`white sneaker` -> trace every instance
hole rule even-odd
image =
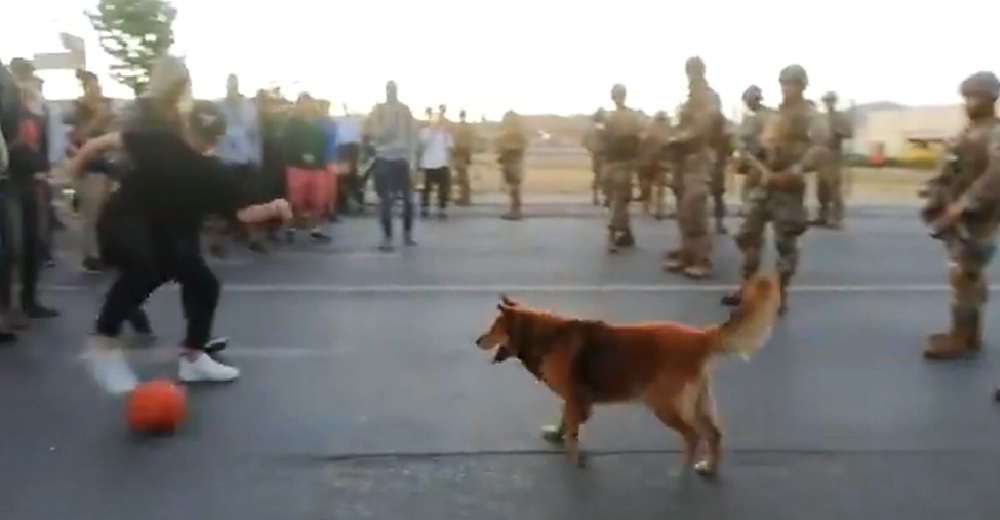
[[[89,337],[82,357],[97,384],[111,394],[118,395],[130,392],[138,383],[138,379],[128,363],[122,350],[120,342],[117,338],[99,335],[93,335]]]
[[[187,356],[182,356],[179,362],[178,376],[181,381],[189,383],[200,382],[229,382],[238,378],[241,372],[236,368],[220,363],[205,353],[199,353],[195,360],[190,360]]]

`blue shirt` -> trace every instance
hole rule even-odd
[[[336,162],[338,157],[337,150],[339,134],[338,124],[329,116],[321,116],[320,120],[320,124],[323,130],[326,141],[324,163],[329,164]]]
[[[260,164],[261,158],[261,142],[258,116],[256,108],[250,100],[242,97],[234,102],[224,99],[217,103],[226,120],[226,133],[219,141],[216,148],[216,154],[225,164],[234,165]]]

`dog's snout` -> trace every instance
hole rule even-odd
[[[487,335],[483,334],[483,335],[478,336],[476,340],[475,341],[476,346],[482,348],[487,340]]]

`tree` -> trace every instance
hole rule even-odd
[[[98,0],[96,9],[85,13],[94,29],[99,34],[101,48],[117,62],[111,65],[111,75],[114,80],[132,89],[137,96],[143,92],[148,83],[151,70],[157,58],[167,53],[174,42],[173,24],[177,12],[168,0]]]

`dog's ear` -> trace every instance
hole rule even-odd
[[[501,294],[500,299],[501,303],[507,306],[516,306],[519,304],[505,294]]]

